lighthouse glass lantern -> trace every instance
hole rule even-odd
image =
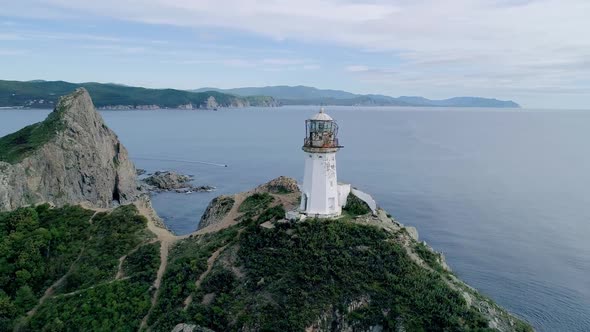
[[[301,212],[309,217],[327,218],[341,215],[341,199],[339,196],[339,188],[337,180],[336,159],[336,154],[341,147],[338,140],[338,125],[322,108],[319,112],[306,121],[306,134],[302,148],[305,153],[305,163],[304,178],[302,186],[302,195],[300,207]]]

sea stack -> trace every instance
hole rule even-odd
[[[106,126],[100,114],[96,111],[88,92],[82,87],[74,92],[61,98],[56,107],[43,122],[33,124],[0,139],[0,211],[41,203],[48,203],[58,206],[83,203],[91,207],[106,208],[133,201],[141,194],[137,187],[135,167],[128,157],[127,151],[114,132]]]

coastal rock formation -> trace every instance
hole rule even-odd
[[[270,193],[278,194],[293,193],[297,193],[300,191],[297,183],[295,179],[284,176],[281,176],[275,179],[274,179],[267,183],[257,187],[256,191],[266,191]]]
[[[206,107],[208,109],[215,109],[219,106],[214,96],[209,96],[207,100],[205,108]]]
[[[59,206],[70,204],[85,203],[93,207],[106,208],[133,201],[140,195],[136,182],[136,172],[126,150],[115,133],[106,126],[101,116],[95,109],[88,92],[81,88],[69,95],[62,97],[54,110],[44,121],[24,128],[0,139],[0,210],[11,210],[17,207],[45,202]]]
[[[199,223],[198,229],[202,229],[206,227],[220,222],[230,211],[234,205],[235,199],[231,196],[227,196],[223,195],[213,199],[208,206],[201,219]]]
[[[232,195],[224,195],[217,197],[210,202],[203,215],[198,226],[198,230],[204,232],[212,232],[236,224],[245,219],[251,218],[265,209],[280,206],[285,209],[290,210],[295,209],[299,204],[300,196],[300,192],[295,179],[283,176],[280,176],[247,192],[239,193]],[[280,218],[285,216],[281,213]]]
[[[143,180],[147,184],[161,190],[170,190],[182,188],[187,187],[191,181],[191,177],[186,175],[182,175],[172,171],[156,171],[153,175],[149,176]]]
[[[215,188],[211,186],[191,186],[192,177],[187,175],[183,175],[172,171],[158,171],[142,180],[145,183],[149,186],[148,190],[157,192],[174,190],[178,193],[213,191]]]

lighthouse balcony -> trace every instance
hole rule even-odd
[[[329,148],[327,149],[336,148],[342,148],[342,146],[340,146],[338,138],[336,138],[328,140],[314,140],[310,138],[305,138],[304,141],[304,148]]]

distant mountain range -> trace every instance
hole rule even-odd
[[[87,88],[97,108],[112,109],[156,109],[163,108],[208,109],[220,107],[273,106],[279,105],[272,97],[258,96],[238,96],[217,91],[198,92],[170,89],[151,89],[108,83],[73,83],[61,81],[44,81],[40,80],[21,82],[23,81],[6,81],[0,80],[0,107],[54,108],[57,103],[59,97],[70,93],[81,87]]]
[[[191,90],[195,92],[216,91],[241,96],[270,96],[277,100],[284,105],[334,105],[351,106],[355,105],[364,106],[409,106],[432,107],[482,107],[505,108],[519,108],[520,105],[512,101],[506,101],[495,99],[476,97],[458,97],[441,100],[432,100],[421,97],[414,97],[408,96],[396,97],[374,94],[361,95],[339,90],[318,89],[313,87],[301,86],[268,86],[266,87],[250,87],[227,89],[221,89],[209,87]]]
[[[304,86],[283,86],[249,87],[230,89],[221,89],[208,87],[194,90],[160,89],[150,89],[111,83],[73,83],[61,81],[8,81],[0,80],[0,107],[54,108],[60,96],[68,94],[80,87],[86,88],[92,97],[97,108],[108,109],[148,109],[171,108],[198,109],[214,109],[218,107],[245,107],[249,106],[270,107],[285,105],[330,105],[353,106],[407,106],[430,107],[481,107],[504,108],[520,108],[518,104],[512,101],[475,97],[458,97],[442,100],[432,100],[421,97],[396,97],[374,94],[361,95],[339,90],[320,89]]]

